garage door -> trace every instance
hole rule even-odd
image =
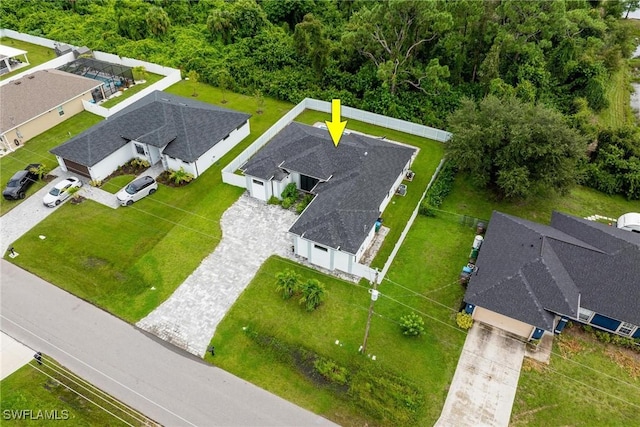
[[[81,175],[88,178],[91,178],[90,173],[88,167],[84,166],[72,161],[64,159],[64,162],[69,172]]]

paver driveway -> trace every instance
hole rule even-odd
[[[291,249],[291,242],[287,235],[288,230],[297,217],[293,212],[284,210],[280,206],[270,205],[252,198],[246,193],[222,215],[221,224],[223,237],[216,248],[167,300],[147,316],[138,322],[137,326],[179,347],[199,356],[203,356],[218,324],[254,276],[264,261],[271,255],[287,256]]]
[[[467,336],[440,418],[434,426],[439,427],[451,427],[508,426],[525,351],[525,344],[492,327],[475,322]]]

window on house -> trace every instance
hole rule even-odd
[[[59,106],[57,109],[59,116],[63,116],[64,115],[64,111],[62,106]]]
[[[631,335],[631,334],[635,327],[635,325],[626,322],[622,322],[622,323],[618,330],[618,333],[625,335]]]
[[[580,308],[578,313],[578,317],[580,321],[584,322],[588,322],[592,317],[594,313],[593,311],[584,308]]]
[[[263,186],[264,184],[264,183],[258,180],[254,179],[253,178],[252,182],[257,185]]]
[[[138,144],[135,144],[134,143],[137,154],[144,155],[145,155],[144,147]]]
[[[329,250],[326,248],[318,245],[314,245],[314,248],[322,251],[326,252]]]

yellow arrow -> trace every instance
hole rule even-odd
[[[342,135],[346,127],[347,121],[340,121],[341,115],[341,110],[340,99],[332,99],[332,106],[331,110],[332,118],[331,122],[325,121],[327,127],[334,144],[337,147],[340,141]]]

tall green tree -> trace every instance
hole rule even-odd
[[[391,94],[395,94],[399,84],[412,82],[415,88],[421,85],[420,78],[416,80],[411,68],[416,65],[418,56],[427,44],[436,40],[439,35],[450,29],[453,24],[451,14],[442,8],[440,3],[436,2],[415,0],[391,0],[386,2],[378,2],[362,7],[351,19],[349,30],[343,38],[343,43],[347,43],[353,49],[359,52],[374,63],[378,71],[378,75],[386,84]]]
[[[329,43],[324,36],[322,23],[311,14],[307,14],[301,23],[296,24],[293,38],[295,47],[297,54],[308,59],[317,76],[321,75],[328,62],[329,47]]]
[[[116,17],[116,21],[119,34],[132,40],[140,40],[145,38],[148,34],[148,28],[146,19],[146,15],[151,7],[149,3],[138,0],[116,0],[114,4],[114,9]]]
[[[170,19],[168,15],[162,7],[152,6],[145,15],[145,19],[148,29],[153,35],[158,36],[162,36],[168,31],[171,24]]]
[[[574,184],[577,173],[577,164],[586,149],[586,144],[583,138],[567,124],[560,113],[541,104],[526,103],[514,97],[501,100],[494,96],[489,96],[476,105],[473,100],[465,99],[461,107],[449,117],[449,128],[453,135],[446,148],[448,155],[461,171],[468,171],[477,183],[494,191],[497,195],[507,198],[525,198],[536,193],[554,190],[565,191]]]

